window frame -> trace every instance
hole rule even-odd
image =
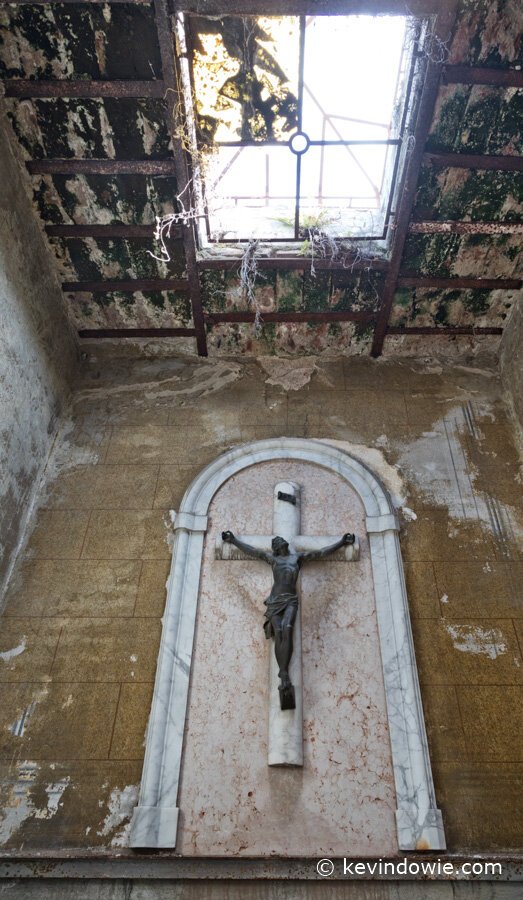
[[[185,22],[185,17],[195,15],[202,17],[249,16],[300,16],[399,15],[420,23],[418,41],[422,40],[430,23],[434,21],[445,0],[412,0],[407,11],[403,0],[327,0],[319,11],[312,0],[291,0],[287,4],[280,0],[235,0],[226,4],[221,0],[201,0],[192,4],[186,0],[176,4],[179,25],[183,30],[184,47],[180,55],[185,62],[185,80],[184,98],[187,117],[190,121],[194,146],[197,147],[195,120],[195,111],[193,107],[194,86],[192,64],[188,57],[191,53],[190,34]],[[392,174],[382,231],[379,235],[338,237],[334,239],[341,248],[368,246],[367,253],[383,260],[389,259],[395,222],[408,166],[408,138],[415,138],[417,121],[420,117],[420,103],[425,74],[424,65],[417,71],[416,63],[420,56],[416,45],[411,54],[403,96],[404,100],[399,131],[400,138],[393,142],[398,145],[394,161],[389,170]],[[196,184],[196,193],[201,213],[196,220],[197,253],[200,259],[231,261],[231,256],[240,255],[250,243],[249,238],[217,239],[211,236],[205,199],[205,182],[201,172],[197,172],[186,149],[189,168]],[[295,236],[291,238],[261,238],[257,240],[262,252],[272,256],[292,260],[299,259],[298,248],[304,238],[296,235],[298,229],[295,217]],[[279,142],[279,146],[286,146],[285,142]]]

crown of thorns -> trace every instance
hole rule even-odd
[[[279,547],[284,545],[288,545],[288,542],[283,538],[279,536],[277,536],[272,539],[272,545],[274,548]]]

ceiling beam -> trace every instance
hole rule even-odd
[[[50,6],[55,5],[69,4],[80,5],[116,5],[120,4],[131,5],[139,5],[150,6],[153,0],[8,0],[9,5],[28,5],[35,6],[46,5]]]
[[[501,234],[523,234],[523,222],[499,222],[493,221],[487,222],[451,221],[431,221],[427,222],[411,222],[409,225],[409,233],[442,234],[461,234],[465,235],[476,234],[496,235]]]
[[[166,92],[163,82],[155,80],[139,81],[132,80],[128,81],[119,80],[109,81],[60,79],[56,80],[11,79],[2,81],[6,97],[23,99],[50,98],[162,98]]]
[[[314,259],[314,269],[318,271],[345,273],[349,279],[352,273],[363,270],[368,271],[386,271],[389,266],[388,260],[376,259],[366,259],[355,255],[339,262],[327,259]],[[279,257],[256,257],[256,265],[259,270],[310,270],[312,266],[311,257]],[[213,270],[228,271],[238,270],[241,264],[241,257],[224,257],[222,258],[214,258],[198,259],[197,266],[199,271]]]
[[[409,223],[415,199],[419,173],[423,162],[425,145],[430,129],[441,78],[442,66],[429,58],[426,62],[426,69],[414,135],[415,140],[413,148],[405,163],[405,171],[400,187],[397,204],[397,211],[392,224],[393,234],[389,269],[384,283],[371,352],[372,357],[379,357],[381,354],[392,307],[406,239],[408,235]],[[451,38],[456,14],[457,0],[451,0],[441,6],[432,30],[433,40],[440,41],[446,44]]]
[[[43,159],[27,161],[26,166],[31,175],[55,174],[74,175],[84,174],[89,175],[99,174],[104,175],[132,175],[136,174],[166,176],[175,176],[175,170],[174,161],[170,159],[153,160],[155,159],[137,160],[107,159]]]
[[[80,329],[78,332],[79,337],[83,339],[136,338],[194,337],[196,333],[195,329],[191,328],[173,328],[159,327],[154,328],[96,329]]]
[[[492,290],[519,290],[523,283],[521,279],[498,279],[463,277],[451,277],[447,278],[434,276],[400,276],[397,281],[397,287],[412,287],[450,289],[469,289]]]
[[[426,152],[423,160],[439,167],[458,168],[522,172],[523,170],[523,156],[518,156],[486,155],[457,153],[435,152]]]
[[[109,293],[113,292],[134,293],[142,291],[168,291],[189,292],[189,283],[186,279],[153,278],[149,279],[134,279],[122,280],[62,282],[62,290],[67,293]]]
[[[196,13],[201,16],[217,16],[224,15],[224,10],[229,15],[283,15],[323,15],[384,15],[417,16],[435,14],[441,4],[441,0],[411,0],[407,3],[403,0],[320,0],[284,0],[251,0],[215,0],[177,0],[177,7],[180,11]]]
[[[415,326],[399,327],[389,326],[387,329],[387,335],[440,335],[444,336],[455,335],[499,335],[503,333],[503,329],[499,327],[454,326]]]
[[[187,157],[180,140],[180,128],[184,128],[183,115],[183,98],[179,89],[180,77],[174,47],[174,37],[171,17],[168,6],[168,0],[155,0],[154,5],[156,26],[161,59],[162,75],[166,90],[165,117],[167,128],[171,138],[178,190],[178,194],[183,194],[185,203],[193,207],[191,180]],[[200,356],[207,356],[207,341],[196,255],[196,241],[193,222],[188,222],[182,229],[183,238],[194,325],[196,330],[197,351]]]
[[[88,238],[105,239],[122,238],[130,240],[137,239],[145,239],[152,240],[154,236],[156,225],[113,224],[105,225],[49,225],[45,226],[45,232],[50,238],[83,239]],[[164,240],[179,240],[181,236],[181,229],[173,227],[169,237]]]
[[[442,78],[442,84],[488,85],[523,88],[523,71],[514,69],[505,69],[481,67],[472,67],[461,65],[450,65],[444,67]]]
[[[291,323],[308,322],[326,324],[338,322],[360,322],[364,323],[374,321],[375,313],[371,312],[340,310],[332,310],[321,312],[295,311],[267,312],[260,311],[260,318],[263,323],[287,322]],[[205,313],[205,320],[212,325],[223,323],[251,323],[255,321],[257,313],[253,312],[229,312],[225,313]]]

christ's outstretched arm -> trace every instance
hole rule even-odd
[[[268,563],[272,563],[272,555],[266,551],[254,547],[237,538],[230,530],[222,532],[222,540],[225,542],[231,543],[238,547],[242,551],[249,554],[251,556],[262,560]]]
[[[355,535],[350,533],[346,533],[338,541],[333,544],[317,550],[303,552],[298,555],[300,562],[303,562],[323,559],[344,546],[355,544]]]

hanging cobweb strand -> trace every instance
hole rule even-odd
[[[324,231],[316,229],[307,229],[307,237],[311,259],[310,274],[312,277],[316,277],[315,258],[320,258],[334,260],[338,257],[340,250],[339,244],[337,240]]]
[[[260,307],[256,297],[256,282],[259,270],[258,266],[257,253],[259,245],[259,240],[249,242],[242,256],[239,271],[240,283],[242,288],[242,292],[249,308],[254,310],[255,314],[254,325],[254,329],[256,336],[261,331],[262,325],[262,320]]]
[[[171,238],[171,231],[173,227],[188,227],[190,223],[200,217],[199,211],[194,207],[186,208],[183,198],[183,194],[189,189],[190,183],[189,181],[183,191],[176,196],[176,202],[180,208],[178,212],[171,213],[161,217],[156,215],[156,224],[154,232],[154,238],[160,246],[160,257],[148,249],[147,252],[151,257],[160,262],[168,263],[172,258],[165,242]]]
[[[154,238],[160,246],[160,256],[149,250],[147,250],[148,255],[160,262],[168,263],[171,259],[171,255],[165,242],[171,238],[171,231],[173,227],[187,227],[189,223],[200,217],[198,211],[194,209],[190,209],[160,217],[156,217],[156,224],[154,232]]]

